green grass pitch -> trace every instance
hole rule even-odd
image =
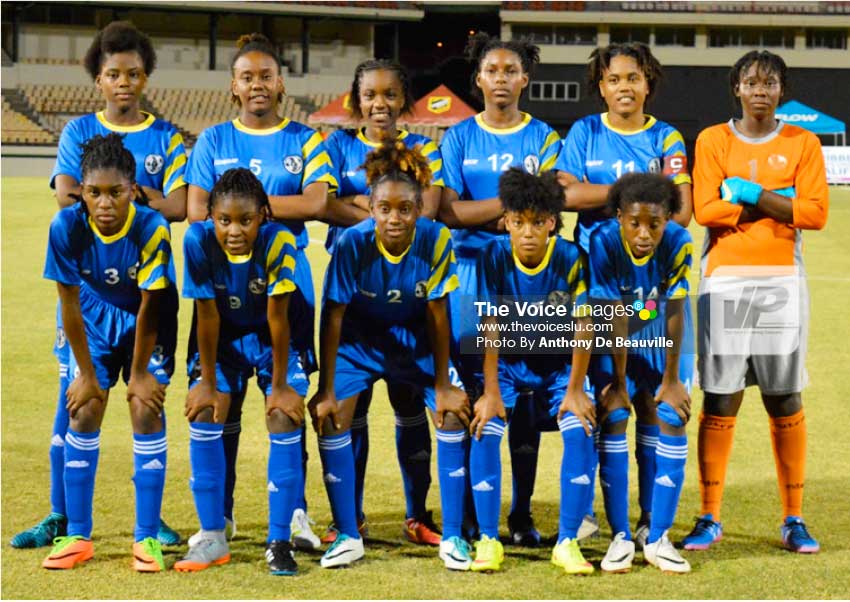
[[[2,598],[216,598],[223,599],[266,598],[660,598],[846,598],[850,593],[850,452],[847,434],[850,421],[847,380],[850,361],[850,257],[846,238],[850,228],[850,190],[833,188],[829,221],[825,231],[805,233],[812,314],[809,359],[810,384],[804,395],[809,431],[808,473],[804,511],[812,532],[822,542],[820,555],[795,556],[779,548],[780,510],[766,416],[754,389],[749,390],[739,419],[724,506],[725,540],[706,553],[686,553],[694,572],[684,577],[668,577],[643,564],[639,553],[632,574],[569,578],[549,563],[550,548],[535,550],[507,547],[503,573],[488,575],[448,573],[432,549],[412,546],[402,539],[403,495],[395,454],[393,420],[383,385],[377,386],[371,412],[371,452],[364,503],[370,529],[365,560],[346,570],[328,571],[318,567],[319,555],[299,554],[300,575],[294,578],[270,577],[263,558],[267,505],[265,482],[267,447],[260,394],[253,387],[245,404],[235,507],[239,533],[232,546],[233,562],[198,574],[137,575],[130,569],[133,510],[131,430],[120,384],[113,393],[103,429],[102,448],[94,502],[95,558],[85,566],[68,572],[48,572],[39,567],[47,549],[17,551],[7,546],[11,535],[41,519],[48,511],[48,445],[56,398],[57,364],[51,353],[54,334],[55,287],[41,278],[49,222],[56,206],[43,178],[2,178]],[[188,428],[181,414],[186,392],[184,360],[190,311],[182,307],[177,373],[168,394],[170,462],[162,515],[186,537],[198,526],[189,489]],[[557,532],[559,437],[550,433],[543,437],[533,509],[540,531],[548,538]],[[699,508],[696,459],[696,419],[689,426],[691,448],[681,505],[671,536],[678,541],[689,529]],[[309,434],[308,501],[320,531],[331,515],[321,480],[315,434]],[[328,255],[314,242],[309,250],[318,291]],[[585,547],[586,556],[597,565],[607,546],[607,525],[603,537]],[[510,484],[504,443],[503,517],[509,504]],[[440,521],[436,467],[429,502]],[[632,465],[632,521],[636,519],[636,474]],[[185,548],[167,549],[166,562],[172,565]],[[323,240],[323,225],[310,224],[312,239]],[[174,247],[180,247],[185,224],[174,227]],[[695,414],[701,405],[702,393],[694,391]],[[690,228],[700,244],[703,229]],[[181,253],[177,251],[178,272],[182,277]],[[601,496],[595,502],[602,518]]]

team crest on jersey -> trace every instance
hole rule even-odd
[[[235,310],[240,309],[242,305],[240,300],[238,296],[229,296],[228,300],[230,308]]]
[[[531,174],[536,175],[539,169],[539,158],[535,155],[529,155],[524,158],[523,165],[526,171]]]
[[[788,165],[788,159],[784,155],[778,154],[773,154],[769,156],[767,161],[769,166],[773,169],[777,171],[781,171],[785,169]]]
[[[416,283],[415,288],[415,296],[418,298],[425,298],[427,291],[427,282],[423,280]]]
[[[144,164],[145,169],[147,173],[151,175],[155,175],[159,173],[162,169],[164,165],[164,158],[160,155],[154,154],[150,154],[145,157]]]
[[[257,295],[265,293],[266,282],[263,278],[257,278],[250,281],[248,287],[250,292]]]
[[[56,332],[56,336],[55,345],[57,349],[62,349],[65,345],[67,340],[64,329],[60,327],[58,327]]]
[[[296,175],[301,173],[303,169],[303,160],[300,156],[296,155],[291,155],[283,158],[283,165],[286,170],[291,174]]]
[[[134,280],[137,278],[138,267],[138,263],[128,268],[127,272],[129,279]]]
[[[558,306],[567,305],[570,300],[570,294],[566,291],[554,290],[549,293],[547,297],[547,305]]]
[[[661,166],[659,158],[652,158],[649,162],[647,171],[650,173],[661,173]]]

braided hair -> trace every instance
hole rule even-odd
[[[105,56],[111,54],[134,51],[138,53],[143,61],[145,74],[150,77],[156,66],[156,53],[148,36],[137,29],[130,21],[114,21],[96,34],[83,60],[84,67],[92,79],[96,79],[100,72]]]
[[[781,98],[786,97],[787,87],[787,65],[781,56],[766,50],[751,50],[738,59],[730,71],[729,80],[732,96],[737,107],[741,106],[740,100],[736,94],[739,85],[743,76],[753,64],[757,64],[757,71],[765,74],[774,73],[779,79],[782,92]]]
[[[231,62],[231,74],[235,77],[234,67],[239,58],[251,52],[259,52],[273,58],[278,68],[278,74],[282,73],[282,61],[272,42],[265,35],[255,32],[240,36],[236,42],[237,50]],[[231,95],[232,102],[238,106],[241,104],[239,98],[235,95]],[[281,103],[284,95],[281,91],[277,96],[277,102]]]
[[[365,169],[367,182],[373,192],[379,184],[386,182],[404,182],[413,188],[418,204],[422,199],[422,192],[431,185],[432,174],[427,160],[421,153],[418,146],[410,149],[401,141],[387,141],[379,147],[368,154],[365,163],[359,167]]]
[[[415,102],[409,74],[405,68],[397,62],[386,59],[369,59],[359,64],[356,68],[351,86],[349,99],[351,115],[359,119],[363,117],[360,105],[360,82],[363,74],[370,71],[381,70],[391,71],[396,74],[401,84],[404,103],[401,109],[401,114],[411,113]]]
[[[480,71],[482,62],[488,53],[493,50],[503,49],[515,53],[519,58],[523,71],[530,76],[535,65],[539,63],[540,48],[526,39],[505,41],[496,37],[492,37],[483,32],[479,32],[469,38],[464,52],[468,62],[472,63],[475,68],[471,76],[471,90],[473,95],[480,100],[483,100],[483,95],[480,89],[476,84],[476,76]]]
[[[560,185],[555,171],[547,171],[539,176],[529,173],[525,170],[517,167],[511,167],[499,177],[498,194],[505,211],[523,213],[529,210],[536,214],[545,215],[552,215],[555,219],[555,232],[559,231],[562,225],[561,214],[563,207],[563,189]]]
[[[81,162],[81,172],[83,181],[90,172],[97,170],[113,169],[129,181],[132,186],[136,184],[136,163],[132,154],[123,144],[123,135],[113,132],[105,136],[96,135],[79,145],[82,153]],[[136,203],[147,206],[149,201],[142,187],[137,187]],[[81,211],[87,213],[86,203],[82,202],[82,195],[73,195],[79,202]]]
[[[236,196],[254,200],[260,213],[263,217],[262,222],[268,221],[272,214],[268,196],[259,180],[248,168],[234,168],[226,171],[214,185],[209,195],[207,207],[208,217],[212,216],[214,207],[218,201],[227,196]]]

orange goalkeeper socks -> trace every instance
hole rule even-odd
[[[701,514],[711,514],[716,522],[720,520],[720,511],[728,463],[731,453],[736,421],[736,417],[726,417],[702,414],[700,416],[700,423],[698,441],[698,459],[700,479],[700,489],[702,504]]]
[[[779,491],[784,513],[782,517],[795,516],[802,516],[802,503],[805,473],[805,459],[807,443],[807,433],[804,414],[802,409],[795,414],[787,417],[770,417],[771,437],[777,473]]]

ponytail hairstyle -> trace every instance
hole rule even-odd
[[[524,213],[529,210],[538,215],[552,215],[555,219],[555,233],[562,228],[561,212],[563,208],[563,189],[557,179],[556,171],[548,171],[538,176],[530,173],[521,168],[513,167],[502,174],[499,179],[498,189],[499,197],[506,212]]]
[[[136,163],[132,154],[123,144],[123,138],[120,134],[113,132],[105,136],[99,135],[94,136],[80,145],[82,153],[81,162],[81,169],[82,179],[85,180],[86,175],[93,171],[103,169],[115,169],[135,187],[136,181]],[[135,200],[138,204],[148,206],[148,199],[141,187],[136,187],[137,195]],[[80,203],[83,211],[87,211],[85,203]]]
[[[647,102],[652,98],[663,75],[661,64],[654,56],[646,44],[638,42],[630,43],[617,43],[593,50],[590,55],[588,65],[587,74],[589,94],[598,96],[599,84],[604,76],[604,71],[608,69],[613,58],[617,56],[627,56],[633,58],[643,72],[648,84]]]
[[[150,76],[156,67],[156,53],[148,36],[140,31],[130,21],[114,21],[96,34],[83,60],[84,68],[94,81],[99,74],[106,55],[125,52],[137,52],[143,60],[145,76]]]
[[[237,50],[231,62],[231,76],[235,77],[234,67],[239,58],[250,52],[259,52],[273,58],[278,68],[278,75],[282,74],[282,62],[279,55],[271,41],[265,35],[255,32],[240,36],[236,42]],[[231,94],[231,101],[238,106],[242,106],[237,95]],[[283,101],[284,93],[280,92],[277,97],[278,105]]]
[[[237,196],[243,198],[253,199],[256,203],[258,212],[262,215],[262,224],[270,219],[272,214],[268,196],[259,180],[248,168],[234,168],[226,171],[214,185],[209,195],[207,204],[208,218],[212,216],[213,209],[217,202],[227,196]]]
[[[349,96],[350,111],[353,117],[359,119],[363,117],[360,105],[360,81],[364,73],[377,70],[385,70],[394,72],[400,81],[404,98],[401,114],[411,113],[415,103],[409,73],[400,63],[386,59],[369,59],[359,64],[355,70]]]
[[[481,68],[481,63],[488,53],[493,50],[503,49],[513,52],[519,57],[523,70],[527,75],[531,76],[534,66],[539,63],[540,48],[526,39],[503,41],[496,37],[492,37],[485,32],[478,32],[469,38],[464,52],[468,62],[472,63],[475,67],[471,77],[471,92],[478,99],[483,101],[483,95],[475,80]]]
[[[421,153],[419,147],[409,148],[401,141],[387,141],[379,147],[368,154],[365,163],[359,167],[366,170],[366,180],[373,192],[377,186],[385,182],[403,182],[412,187],[415,192],[417,204],[421,203],[423,190],[427,189],[431,184],[432,173],[427,160]]]

